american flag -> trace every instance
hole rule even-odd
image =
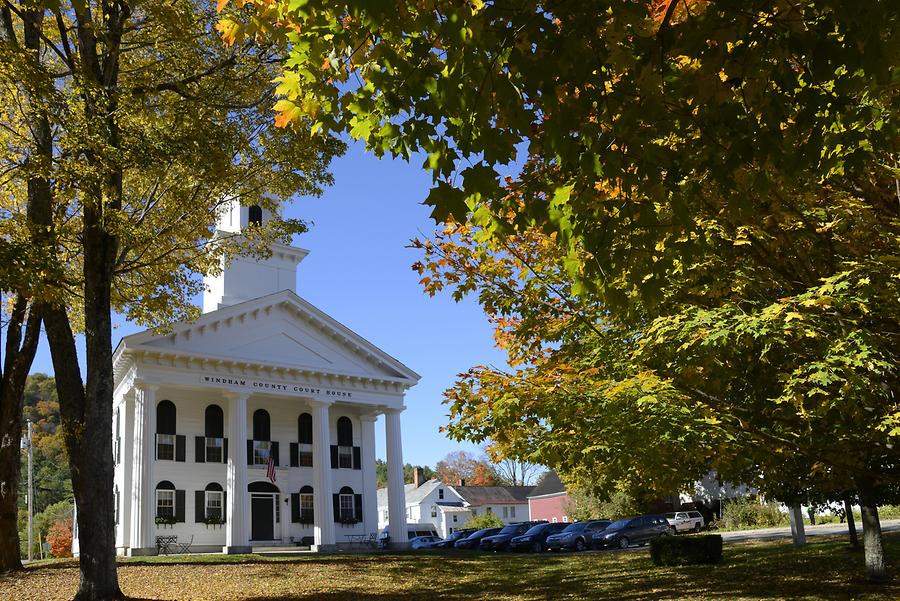
[[[276,473],[274,459],[270,453],[267,464],[267,471],[266,476],[273,484],[276,480]]]

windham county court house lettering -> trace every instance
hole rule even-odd
[[[419,375],[295,294],[296,268],[308,251],[277,243],[268,259],[236,258],[219,276],[207,278],[202,317],[191,323],[177,323],[167,335],[147,331],[123,338],[114,354],[115,382],[113,430],[116,544],[119,554],[136,555],[156,553],[156,536],[176,536],[197,551],[248,552],[253,545],[290,545],[306,541],[319,550],[332,548],[349,534],[365,535],[377,530],[375,444],[377,416],[385,416],[391,542],[401,544],[407,540],[400,421],[405,391],[418,382]],[[258,207],[242,207],[235,201],[219,219],[219,235],[233,235],[269,216]],[[275,482],[266,477],[270,456],[275,466]]]

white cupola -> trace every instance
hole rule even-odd
[[[308,254],[307,250],[283,244],[273,244],[270,258],[259,260],[251,256],[234,257],[218,276],[205,276],[206,291],[203,297],[203,314],[226,307],[286,290],[296,292],[296,267]],[[217,236],[239,234],[248,228],[281,216],[258,206],[242,206],[238,200],[232,200],[224,206],[217,225]]]

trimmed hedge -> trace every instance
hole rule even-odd
[[[655,538],[650,541],[650,550],[652,561],[659,566],[672,566],[702,564],[715,564],[722,560],[723,541],[721,535],[706,535],[704,536],[690,536],[686,537],[666,536]]]

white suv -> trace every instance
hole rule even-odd
[[[683,511],[665,514],[666,519],[676,532],[698,532],[705,526],[705,521],[701,513],[697,511]]]

